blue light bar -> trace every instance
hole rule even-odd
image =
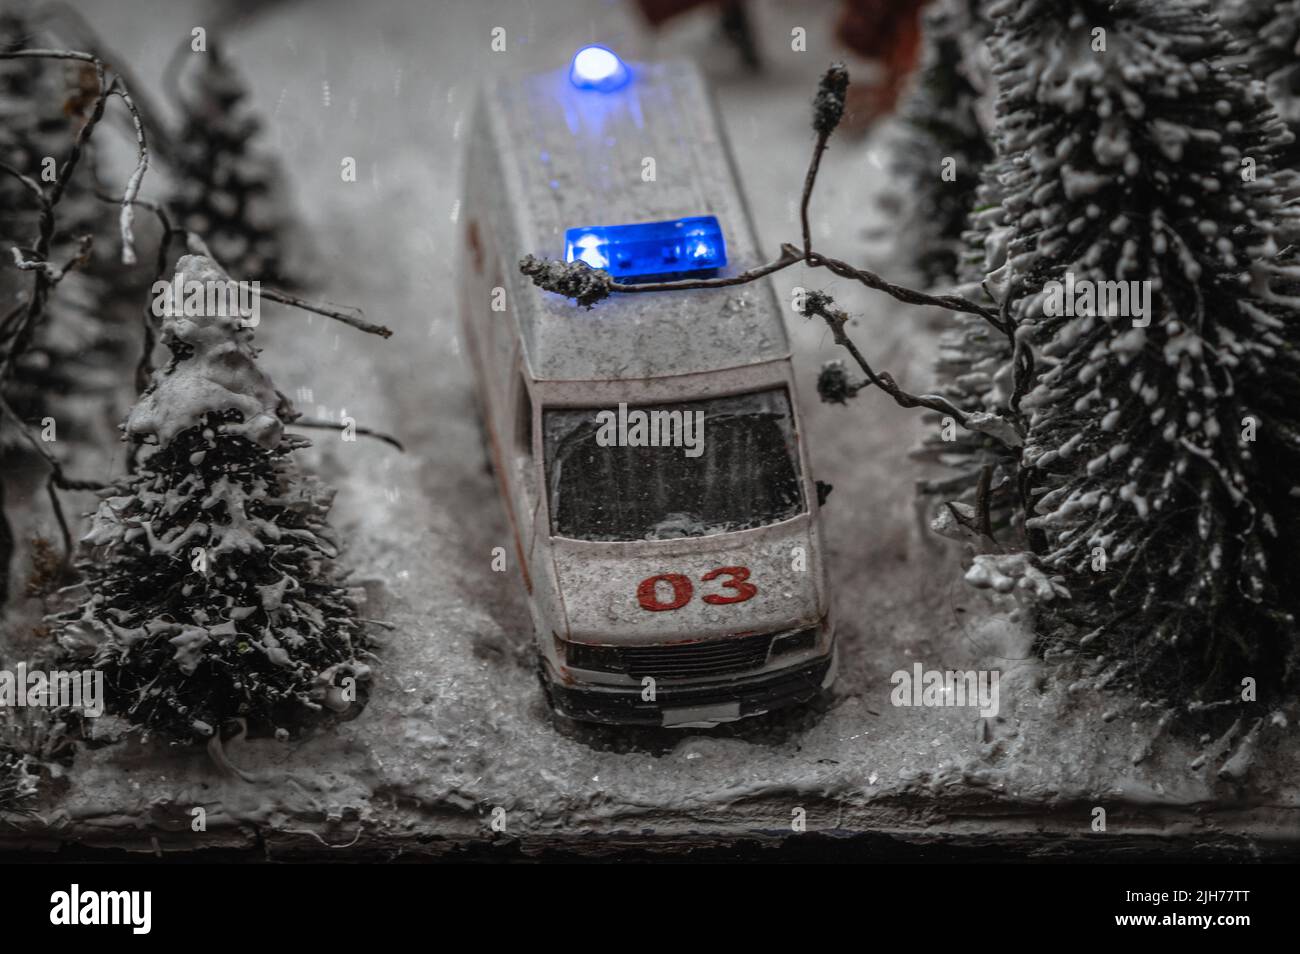
[[[716,270],[727,265],[725,239],[715,216],[698,216],[666,221],[613,226],[597,226],[568,229],[565,234],[565,261],[581,261],[596,269],[603,269],[616,279],[657,277]]]
[[[571,64],[569,76],[573,85],[579,88],[607,92],[619,89],[629,81],[630,74],[626,66],[612,50],[599,45],[589,45],[579,50],[575,55]]]

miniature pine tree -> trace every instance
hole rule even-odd
[[[144,445],[136,470],[105,492],[85,542],[88,599],[60,618],[58,638],[70,656],[90,655],[90,664],[105,673],[107,706],[147,730],[179,742],[209,738],[231,719],[245,719],[251,731],[285,734],[317,712],[347,709],[368,670],[362,661],[368,643],[354,605],[333,567],[336,550],[327,522],[332,494],[295,468],[291,453],[309,442],[283,431],[293,411],[256,364],[251,331],[239,317],[164,315],[163,340],[172,354],[123,425],[128,439]],[[187,255],[178,262],[178,281],[184,283],[228,280],[209,258]]]
[[[991,8],[1001,101],[1000,132],[1007,150],[1024,160],[1004,179],[1009,226],[1009,295],[1019,334],[1033,346],[1041,374],[1021,405],[1030,418],[1023,458],[1042,565],[1063,577],[1072,599],[1051,603],[1039,619],[1048,643],[1101,648],[1158,692],[1231,691],[1248,675],[1263,684],[1284,679],[1293,660],[1300,582],[1292,544],[1300,527],[1296,497],[1300,494],[1300,300],[1275,291],[1280,273],[1274,234],[1287,214],[1268,166],[1283,132],[1266,99],[1240,70],[1224,65],[1231,38],[1199,0],[1096,2],[1092,0],[1000,0]],[[1076,289],[1111,289],[1100,282],[1133,282],[1128,307],[1102,307],[1079,293],[1069,305],[1063,299],[1073,281]],[[1150,308],[1141,316],[1142,282],[1150,282]]]
[[[910,251],[916,266],[928,285],[951,285],[958,273],[963,238],[983,167],[994,153],[976,112],[981,94],[972,74],[978,69],[973,51],[987,33],[987,23],[978,15],[979,0],[940,0],[927,8],[923,16],[923,44],[920,66],[900,110],[902,133],[892,160],[893,173],[902,186],[899,191],[910,198],[905,200],[906,236],[900,243]]]
[[[201,55],[201,67],[196,71],[192,95],[181,97],[183,124],[174,149],[176,187],[169,201],[180,226],[202,235],[215,257],[239,278],[290,282],[284,234],[291,224],[281,169],[275,158],[257,150],[253,141],[261,126],[257,117],[242,106],[248,93],[241,77],[217,44]]]
[[[1266,82],[1273,103],[1295,137],[1280,157],[1280,162],[1293,169],[1300,168],[1300,0],[1230,0],[1222,14],[1226,24],[1244,39],[1247,57],[1256,76]]]

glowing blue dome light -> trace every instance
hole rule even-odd
[[[610,226],[593,226],[567,229],[565,235],[565,260],[569,262],[581,261],[593,268],[606,270],[613,278],[621,280],[645,280],[703,273],[712,274],[727,264],[726,243],[720,226],[715,216],[695,216],[675,220]]]
[[[612,50],[598,45],[589,45],[579,50],[574,56],[569,73],[571,81],[577,88],[608,92],[624,87],[630,78],[630,74],[626,66]]]

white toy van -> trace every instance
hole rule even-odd
[[[612,296],[589,310],[533,286],[517,267],[523,255],[587,261],[628,282],[669,275],[731,274],[762,262],[710,96],[694,66],[677,63],[629,65],[583,50],[569,69],[491,85],[477,106],[466,159],[460,301],[463,337],[473,368],[495,472],[514,537],[514,554],[528,595],[543,686],[556,712],[580,721],[706,727],[812,699],[833,682],[836,656],[818,528],[818,495],[804,447],[783,315],[768,281],[726,288]]]

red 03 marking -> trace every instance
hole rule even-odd
[[[638,603],[644,610],[656,612],[675,610],[687,604],[693,598],[694,588],[689,578],[679,573],[667,573],[650,577],[641,581],[637,588]],[[757,594],[758,588],[749,581],[750,569],[743,566],[727,566],[717,568],[706,573],[701,578],[701,582],[709,582],[725,576],[719,585],[731,593],[711,593],[703,595],[704,602],[715,605],[737,603],[747,601]],[[671,588],[672,596],[667,601],[659,598],[659,583],[665,583]]]

